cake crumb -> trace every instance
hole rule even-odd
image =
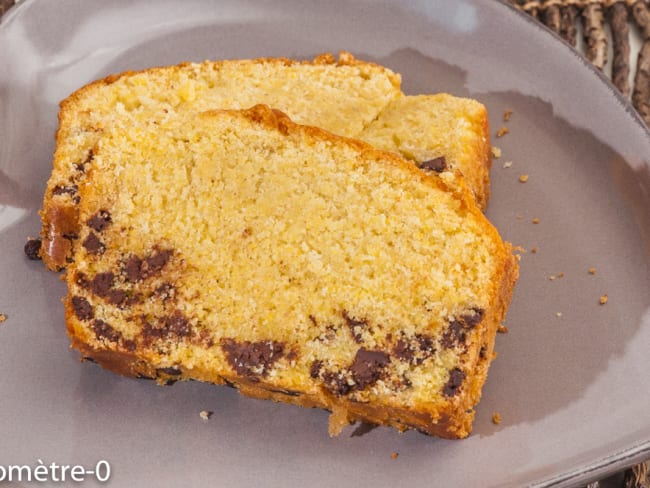
[[[4,314],[0,313],[0,323],[2,323],[6,321],[7,320],[7,316]]]
[[[530,251],[531,253],[536,254],[538,251],[539,250],[537,246],[533,246]]]
[[[499,147],[493,146],[492,145],[491,150],[492,156],[497,159],[501,157],[502,153],[501,149]]]
[[[532,221],[533,224],[538,224],[540,223],[540,219],[538,218],[533,218]]]
[[[499,333],[505,334],[509,332],[509,330],[507,326],[503,324],[499,324],[497,331]]]
[[[503,126],[501,128],[497,130],[496,135],[497,138],[499,138],[509,133],[509,129],[507,127]]]
[[[547,278],[551,281],[553,281],[557,278],[556,277],[555,275],[551,275]]]
[[[588,273],[591,275],[595,275],[596,273],[596,268],[592,267],[591,266],[588,270]]]
[[[565,276],[564,272],[560,272],[556,275],[557,277],[558,278],[563,278]]]
[[[505,163],[504,161],[503,168],[507,168],[505,169],[512,167],[513,162],[511,161],[506,161]]]
[[[518,179],[522,183],[526,183],[528,181],[529,177],[529,175],[525,174],[521,174]]]
[[[599,304],[602,305],[606,304],[608,301],[608,295],[606,294],[604,294],[600,296],[599,300]]]
[[[392,452],[390,455],[391,459],[397,459],[399,455],[399,453],[397,452]]]
[[[500,413],[498,412],[494,412],[492,416],[492,421],[495,425],[499,425],[502,421],[502,417]]]
[[[204,420],[207,420],[213,415],[213,411],[203,410],[199,413],[200,418]]]
[[[511,115],[513,114],[513,110],[507,109],[504,111],[503,118],[504,122],[506,122],[510,121]]]
[[[563,313],[562,315],[562,312],[556,312],[556,316],[558,317],[562,317]]]

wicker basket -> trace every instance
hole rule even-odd
[[[510,0],[509,3],[538,19],[574,47],[582,51],[590,62],[599,69],[607,71],[613,83],[624,96],[631,98],[632,104],[650,128],[650,6],[648,0]],[[636,60],[632,55],[631,38],[638,41]],[[608,63],[607,54],[610,41],[613,49],[613,59]],[[635,65],[634,76],[631,84],[631,67]]]

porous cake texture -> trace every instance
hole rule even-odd
[[[400,92],[400,75],[379,65],[358,60],[345,51],[337,59],[325,53],[306,63],[279,58],[191,63],[119,74],[92,83],[78,90],[61,103],[52,175],[47,184],[41,215],[43,223],[41,257],[51,270],[63,269],[71,260],[78,242],[80,187],[94,163],[94,149],[104,132],[113,128],[129,128],[152,124],[161,124],[178,114],[216,109],[245,109],[261,102],[287,113],[295,122],[320,127],[340,135],[368,140],[378,148],[398,152],[426,170],[436,169],[452,185],[463,185],[465,180],[482,208],[486,205],[489,193],[490,148],[487,113],[484,106],[475,101],[444,95],[411,97]]]
[[[156,378],[159,382],[192,379],[233,386],[245,395],[330,410],[330,434],[337,434],[348,423],[357,420],[451,438],[467,437],[492,357],[496,328],[503,319],[519,271],[511,249],[479,210],[467,188],[450,185],[433,170],[422,170],[395,154],[312,127],[295,124],[283,113],[261,105],[245,110],[219,110],[198,114],[189,112],[152,124],[107,127],[93,150],[93,163],[79,184],[79,242],[67,271],[68,296],[65,300],[67,327],[74,348],[104,367],[127,376]]]

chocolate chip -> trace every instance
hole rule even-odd
[[[251,342],[250,341],[238,342],[233,339],[222,339],[221,343],[221,347],[226,354],[226,358],[231,367],[240,375],[250,377],[257,375],[265,376],[276,361],[281,358],[284,350],[284,344],[280,342],[269,341]]]
[[[169,260],[172,255],[172,250],[161,250],[146,259],[149,274],[155,273],[161,270]]]
[[[399,339],[393,348],[393,355],[400,360],[407,362],[411,362],[414,357],[414,351],[411,346],[409,342],[404,339]]]
[[[87,165],[92,162],[92,161],[94,157],[94,152],[92,148],[88,151],[86,158],[81,162],[73,163],[73,165],[76,171],[81,173],[85,173],[86,169],[86,165]],[[78,179],[78,176],[76,176],[75,179]]]
[[[189,320],[177,309],[172,315],[163,319],[163,323],[164,327],[170,335],[177,337],[185,337],[189,335],[191,331]]]
[[[285,355],[286,360],[291,362],[296,360],[297,358],[298,360],[298,352],[296,349],[292,349],[287,353]]]
[[[74,184],[74,185],[56,185],[52,192],[53,195],[58,195],[67,194],[74,195],[78,193],[78,185]]]
[[[445,330],[441,339],[441,344],[444,348],[449,349],[464,343],[466,338],[466,331],[467,333],[465,322],[457,320],[452,320],[449,324],[446,330]]]
[[[314,360],[311,365],[310,370],[310,377],[315,379],[319,377],[320,372],[323,366],[323,361],[319,360]]]
[[[479,324],[483,317],[484,313],[483,309],[477,308],[473,308],[471,312],[461,315],[459,320],[451,320],[448,327],[445,331],[441,340],[441,345],[446,348],[451,348],[465,343],[468,332],[474,328]]]
[[[368,325],[367,320],[360,320],[350,316],[346,310],[343,310],[342,314],[346,322],[355,341],[355,342],[360,343],[363,341],[362,335],[363,331]]]
[[[96,274],[90,283],[90,290],[96,295],[102,297],[108,297],[110,291],[113,285],[115,275],[111,271]]]
[[[42,242],[41,239],[35,239],[29,238],[24,246],[24,252],[30,260],[40,260],[41,258],[40,254],[39,254]]]
[[[97,255],[102,254],[105,250],[105,246],[104,244],[95,233],[90,233],[86,239],[82,243],[83,247],[91,254]]]
[[[131,255],[123,261],[123,267],[127,281],[134,283],[146,279],[152,275],[162,270],[172,256],[173,251],[169,250],[157,250],[154,254],[144,259],[141,258],[135,255]]]
[[[326,371],[322,373],[324,385],[330,392],[338,396],[343,396],[350,392],[352,388],[348,381],[347,375],[343,372],[338,372]]]
[[[105,339],[112,342],[118,342],[121,336],[121,334],[111,326],[107,323],[99,319],[95,319],[92,324],[92,327],[98,339]]]
[[[473,308],[471,313],[462,315],[461,318],[464,321],[468,328],[472,329],[481,322],[484,314],[484,310],[480,308]]]
[[[141,316],[142,324],[142,333],[143,341],[145,345],[150,345],[152,341],[156,339],[183,338],[189,336],[192,331],[191,325],[187,317],[180,311],[176,310],[172,315],[163,317],[158,319],[155,324],[149,321],[146,316]]]
[[[94,157],[94,152],[92,148],[88,151],[88,152],[86,157],[84,161],[80,163],[74,163],[75,169],[80,172],[85,172],[85,166],[91,162],[93,162],[92,161]]]
[[[84,321],[89,320],[94,318],[94,312],[92,307],[88,301],[85,297],[77,296],[72,296],[72,304],[74,312],[78,319]]]
[[[135,255],[131,255],[124,261],[123,266],[127,281],[135,283],[143,279],[142,268],[143,261],[139,257]]]
[[[421,364],[424,360],[432,356],[435,351],[433,338],[427,335],[418,334],[408,340],[404,335],[399,339],[393,348],[393,355],[402,361],[417,365]]]
[[[158,298],[165,302],[175,297],[175,287],[170,283],[166,282],[163,283],[154,290],[153,295]]]
[[[92,283],[83,272],[77,272],[75,279],[76,284],[82,288],[87,289],[91,289],[91,287]]]
[[[150,345],[153,341],[157,339],[161,339],[167,336],[167,332],[163,327],[155,326],[143,316],[142,319],[143,324],[141,333],[144,345],[146,346]]]
[[[432,171],[439,173],[443,172],[447,167],[446,160],[444,156],[443,156],[421,162],[418,166],[423,170]]]
[[[131,340],[124,340],[122,343],[123,347],[128,351],[130,352],[134,352],[136,349],[137,345],[135,341]]]
[[[436,351],[433,345],[434,342],[432,337],[425,335],[421,335],[419,334],[415,336],[418,344],[420,352],[430,356]]]
[[[87,221],[87,225],[94,230],[98,232],[102,232],[112,221],[111,216],[109,212],[105,210],[101,210],[95,214]]]
[[[450,371],[449,379],[443,388],[443,394],[447,397],[452,397],[456,395],[466,376],[465,372],[459,368],[455,368]]]
[[[124,290],[118,289],[112,289],[105,295],[109,303],[116,306],[119,306],[123,304],[127,298],[127,294]]]
[[[390,357],[386,352],[378,350],[369,350],[362,347],[357,352],[353,363],[350,368],[357,389],[364,389],[365,387],[375,383],[381,376],[384,369],[390,361]]]

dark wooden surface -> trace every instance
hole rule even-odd
[[[603,58],[603,41],[604,37],[599,24],[609,18],[609,22],[620,22],[624,9],[628,23],[636,22],[635,28],[639,29],[643,42],[637,65],[637,72],[634,78],[635,86],[631,93],[632,101],[636,97],[635,106],[648,125],[650,125],[650,59],[650,9],[647,0],[612,1],[584,0],[509,0],[509,2],[533,16],[559,34],[569,43],[576,47],[577,22],[584,22],[582,31],[587,34],[586,44],[593,51],[587,54],[593,63],[602,69],[604,65]],[[606,479],[590,483],[587,488],[650,488],[650,460],[631,467]],[[618,59],[614,61],[611,76],[619,90],[625,95],[630,95],[630,88],[622,81],[616,84],[616,77],[622,78],[626,63],[624,57],[628,56],[627,65],[629,70],[629,44],[626,50],[625,37],[629,35],[627,23],[624,28],[619,28],[613,36],[613,42],[619,45],[614,54]],[[6,11],[15,4],[15,0],[0,0],[0,20]],[[648,52],[647,59],[641,59],[642,52]],[[594,15],[593,9],[601,12]]]

